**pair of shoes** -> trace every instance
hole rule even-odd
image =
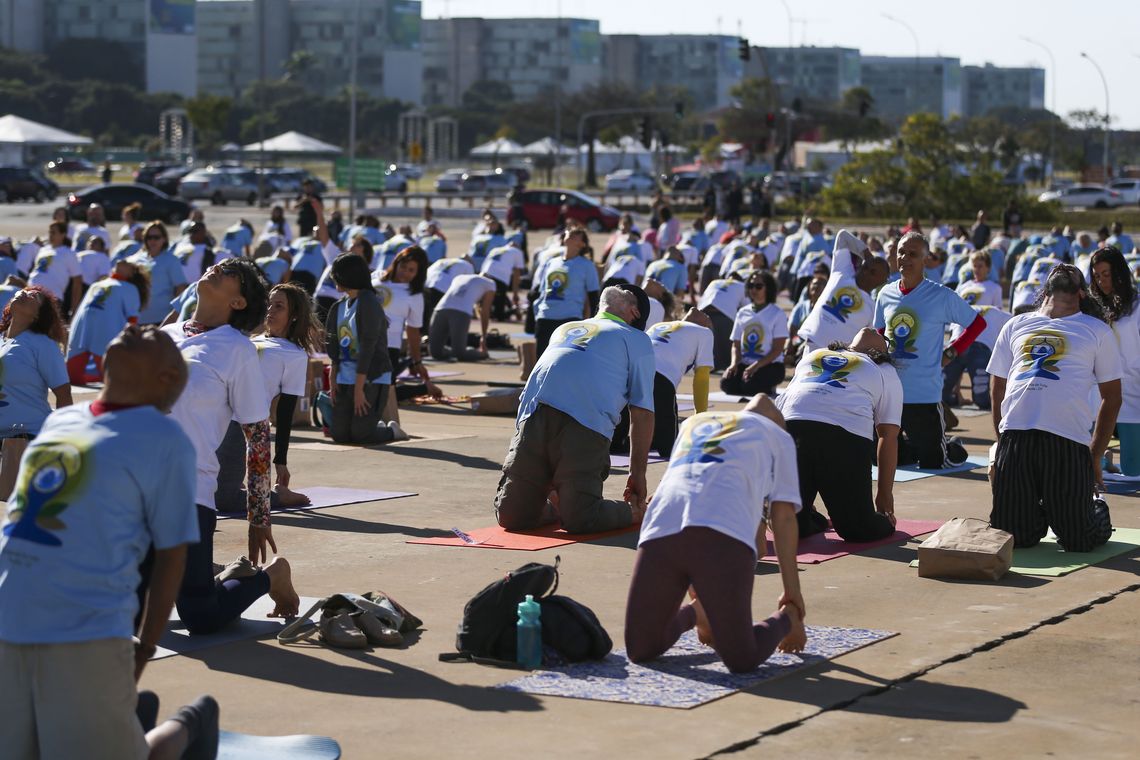
[[[946,439],[946,463],[951,466],[959,466],[965,463],[968,458],[968,453],[965,447],[957,436]]]
[[[403,645],[403,637],[398,631],[386,625],[375,616],[365,612],[340,611],[323,613],[318,627],[321,641],[331,647],[349,649],[364,649],[369,646],[396,647]]]
[[[154,728],[157,724],[157,718],[159,707],[159,697],[152,691],[139,691],[136,706],[136,715],[141,725],[144,732],[148,732]]]
[[[259,569],[244,555],[236,559],[215,575],[215,582],[221,584],[228,580],[255,576]]]
[[[219,708],[217,702],[209,695],[200,696],[193,704],[181,707],[171,719],[183,725],[189,734],[189,742],[181,757],[185,760],[213,760],[217,755],[219,735]]]
[[[410,439],[410,435],[405,431],[401,427],[396,421],[391,421],[385,424],[392,432],[394,441],[405,441]]]

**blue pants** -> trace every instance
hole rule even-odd
[[[1117,434],[1120,441],[1120,468],[1125,475],[1132,476],[1140,475],[1140,423],[1121,423],[1117,422]]]
[[[991,409],[990,390],[990,377],[986,370],[991,354],[991,348],[975,341],[962,355],[955,358],[943,368],[944,380],[943,405],[952,405],[955,397],[955,392],[960,384],[963,372],[967,372],[971,379],[972,401],[980,409],[987,410]]]

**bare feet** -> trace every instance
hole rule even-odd
[[[696,595],[694,589],[690,586],[689,593],[692,607],[696,616],[696,629],[699,641],[703,644],[710,647],[715,647],[715,645],[710,623],[702,605]]]
[[[806,645],[806,632],[801,614],[796,606],[788,604],[779,608],[790,618],[791,626],[789,633],[778,645],[778,650],[787,653],[794,653],[801,652]]]
[[[311,501],[309,497],[301,493],[291,491],[289,488],[278,485],[275,490],[281,507],[296,507],[309,505]]]
[[[285,618],[296,617],[299,613],[300,599],[293,586],[291,578],[291,569],[288,562],[282,557],[277,556],[265,566],[264,570],[269,577],[271,586],[268,594],[275,603],[275,607],[268,617],[278,617]]]

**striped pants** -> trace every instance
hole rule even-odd
[[[1111,524],[1107,509],[1094,509],[1093,500],[1094,473],[1090,450],[1087,446],[1055,434],[1038,430],[1006,430],[999,437],[994,468],[990,522],[993,527],[1009,532],[1014,536],[1016,548],[1036,546],[1051,527],[1065,551],[1084,552],[1106,542],[1111,533]]]

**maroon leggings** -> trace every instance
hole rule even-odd
[[[628,658],[635,663],[655,659],[670,648],[684,632],[696,626],[696,614],[690,604],[680,607],[691,584],[708,617],[717,652],[729,670],[736,673],[751,671],[765,661],[790,631],[791,619],[781,610],[761,623],[753,623],[751,604],[756,558],[751,547],[711,528],[687,527],[679,533],[646,542],[638,550],[627,603],[625,637]]]

